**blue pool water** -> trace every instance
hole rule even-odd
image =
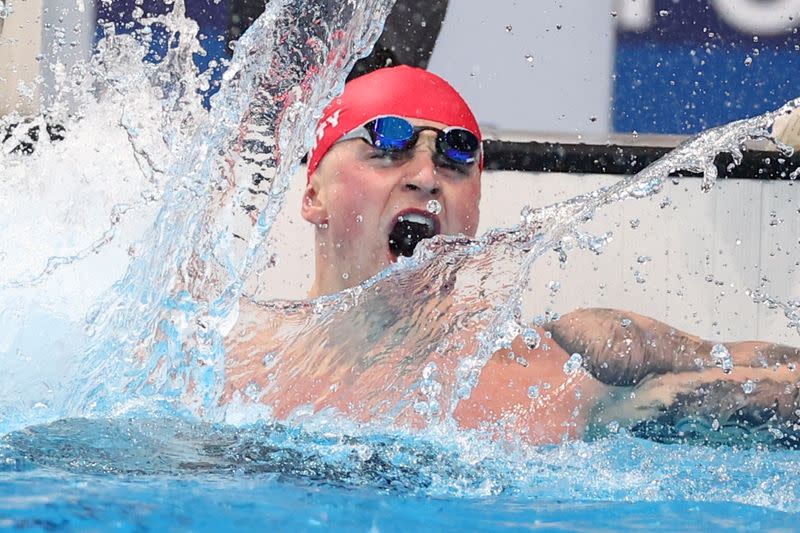
[[[613,531],[642,528],[677,531],[712,528],[729,531],[794,530],[798,507],[800,460],[795,452],[659,444],[623,435],[592,443],[576,442],[553,446],[507,449],[480,440],[454,445],[413,436],[316,434],[279,426],[259,425],[245,429],[226,426],[193,425],[179,420],[88,421],[75,418],[6,435],[0,443],[0,526],[35,530],[210,531],[246,529],[312,530],[328,528],[364,531],[541,529],[579,531]]]
[[[282,480],[269,476],[201,476],[182,478],[156,476],[148,478],[112,478],[41,471],[17,475],[11,482],[3,473],[0,527],[40,531],[112,531],[221,531],[254,530],[309,531],[317,530],[384,531],[432,530],[451,531],[540,530],[545,531],[613,531],[642,529],[666,531],[708,530],[729,531],[796,531],[796,515],[742,504],[682,502],[624,502],[541,500],[517,496],[451,499],[433,498],[378,491],[366,488],[343,488],[296,479]]]

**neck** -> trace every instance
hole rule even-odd
[[[332,244],[322,240],[317,240],[315,248],[315,277],[308,294],[309,299],[332,294],[357,286],[379,272],[381,268],[369,267],[363,270],[352,265],[360,260],[338,254]]]
[[[329,253],[332,246],[318,238],[315,245],[315,273],[314,280],[308,294],[308,298],[315,298],[328,295],[333,294],[354,286],[354,284],[348,275],[343,273],[338,267],[339,261]]]

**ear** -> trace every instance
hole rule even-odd
[[[312,180],[310,180],[303,195],[301,209],[301,214],[304,219],[313,224],[318,225],[323,224],[328,222],[328,216],[327,209]]]

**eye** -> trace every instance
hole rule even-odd
[[[374,149],[370,154],[369,159],[380,160],[389,162],[402,161],[408,159],[408,151],[404,150],[397,150],[393,151],[385,150]]]
[[[474,163],[464,164],[457,163],[442,154],[437,152],[433,157],[433,161],[436,166],[444,169],[456,172],[463,175],[468,175],[470,172]]]

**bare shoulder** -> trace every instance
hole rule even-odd
[[[608,393],[608,387],[594,378],[579,366],[568,365],[570,355],[554,341],[545,337],[542,330],[543,340],[539,347],[531,349],[519,338],[514,341],[510,350],[500,350],[493,355],[482,370],[479,380],[470,397],[459,404],[455,414],[463,427],[484,428],[502,425],[507,433],[514,432],[533,443],[558,442],[566,435],[570,438],[582,438],[589,416]]]
[[[256,383],[263,386],[266,382],[265,361],[269,358],[269,354],[277,349],[277,334],[281,324],[280,316],[272,310],[242,298],[240,302],[239,315],[235,324],[225,339],[225,372],[226,394],[226,400],[232,391],[240,390],[250,383]]]

